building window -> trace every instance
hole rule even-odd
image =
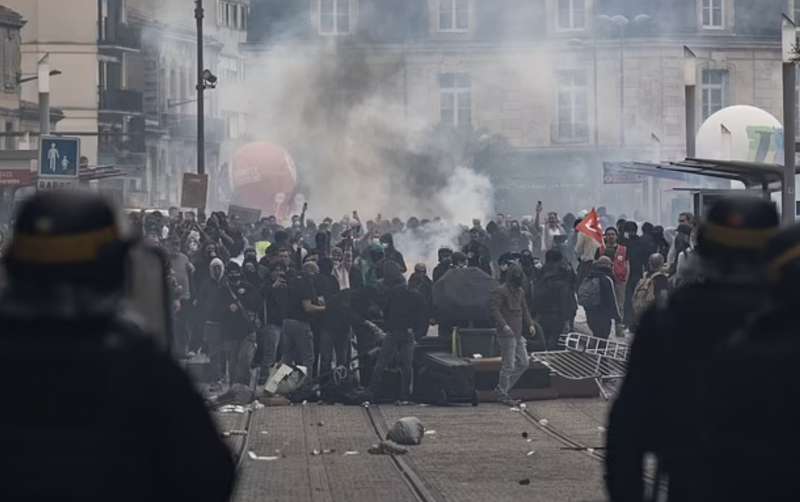
[[[702,26],[706,29],[724,29],[724,0],[702,0]]]
[[[230,0],[217,0],[217,25],[219,26],[242,31],[246,29],[246,19],[248,12],[247,6]]]
[[[586,72],[581,70],[567,70],[557,72],[557,137],[558,141],[574,142],[587,140],[589,135],[588,118],[588,85]]]
[[[728,92],[727,88],[729,75],[727,70],[703,70],[702,77],[702,95],[703,117],[706,119],[713,114],[727,106]]]
[[[449,31],[462,32],[469,30],[469,0],[439,0],[439,31]]]
[[[471,83],[469,75],[465,74],[451,73],[447,73],[439,76],[440,95],[440,114],[442,124],[450,125],[456,127],[469,127],[471,124]]]
[[[585,29],[586,17],[586,0],[558,0],[558,29],[563,31],[570,30],[581,30]]]
[[[320,16],[319,23],[319,32],[323,35],[336,35],[349,34],[351,30],[351,0],[320,0],[319,5],[319,12]]]

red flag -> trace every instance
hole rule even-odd
[[[603,233],[598,214],[594,208],[581,221],[576,230],[593,239],[602,245],[603,243]]]

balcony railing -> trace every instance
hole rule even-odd
[[[116,111],[134,113],[143,113],[143,106],[142,93],[136,91],[117,89],[112,89],[108,90],[100,89],[100,111]]]
[[[141,50],[141,30],[122,23],[107,23],[101,27],[98,39],[98,46],[102,47],[119,48],[137,50]]]

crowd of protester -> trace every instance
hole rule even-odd
[[[413,352],[413,341],[426,335],[430,326],[438,323],[432,292],[434,283],[454,267],[477,267],[504,284],[511,268],[519,266],[527,311],[541,329],[544,349],[557,349],[560,334],[574,329],[579,304],[586,313],[586,323],[596,337],[608,338],[614,325],[616,335],[623,336],[646,304],[665,297],[670,288],[687,280],[693,246],[692,215],[682,213],[674,239],[669,243],[662,227],[637,223],[608,215],[603,207],[597,211],[606,230],[602,244],[576,230],[587,212],[561,217],[538,204],[532,217],[513,218],[499,213],[484,226],[480,220],[473,220],[471,227],[458,227],[452,247],[425,250],[439,259],[430,276],[426,261],[410,265],[394,241],[425,240],[426,235],[445,224],[441,220],[381,218],[363,221],[356,211],[337,220],[328,217],[318,223],[306,216],[306,208],[283,224],[271,216],[248,224],[219,211],[206,216],[171,208],[167,211],[129,213],[130,224],[148,241],[164,248],[169,257],[175,339],[173,345],[178,357],[191,357],[203,352],[210,358],[214,382],[248,383],[255,368],[263,384],[275,362],[300,365],[314,375],[325,375],[332,367],[349,364],[351,359],[382,345],[374,326],[384,326],[386,335],[409,329],[414,338],[391,344],[384,357],[407,361]],[[377,364],[359,364],[362,385],[381,381],[381,356]],[[453,323],[440,322],[438,333],[448,335]],[[414,293],[401,301],[389,301],[402,290]],[[401,365],[410,373],[410,361]]]

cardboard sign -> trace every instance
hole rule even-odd
[[[207,175],[203,175],[188,173],[184,173],[182,183],[181,207],[188,208],[204,209],[206,206],[208,183],[208,179]]]
[[[228,216],[231,220],[237,220],[243,224],[255,224],[260,220],[262,212],[260,209],[257,209],[234,205],[229,205]]]

